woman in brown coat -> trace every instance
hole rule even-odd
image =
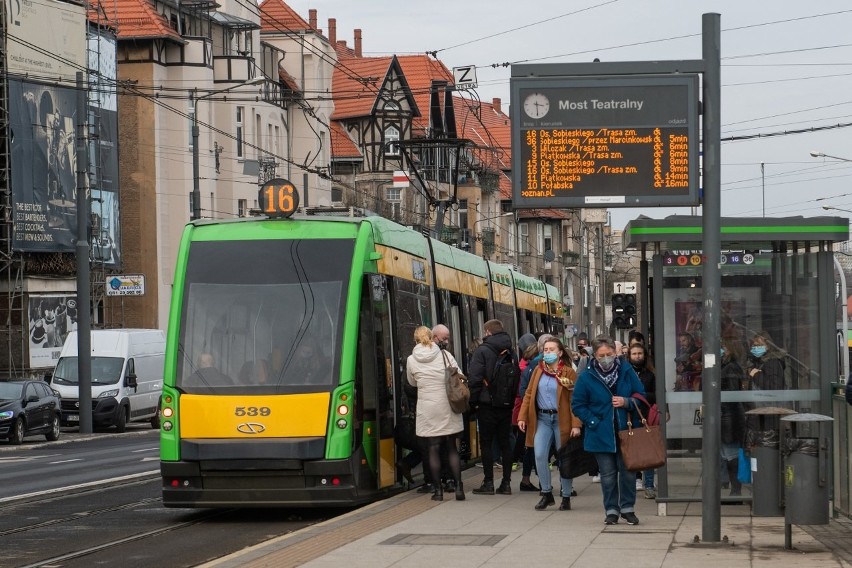
[[[576,373],[573,368],[570,355],[558,339],[552,338],[545,342],[541,359],[533,372],[519,413],[518,422],[519,429],[526,433],[526,446],[534,446],[536,466],[541,482],[541,499],[534,508],[541,511],[556,503],[552,491],[552,484],[548,469],[551,446],[555,445],[556,450],[570,437],[578,437],[581,433],[581,421],[572,414],[571,399],[576,379]],[[570,496],[572,489],[572,479],[560,478],[562,499],[559,510],[571,510]]]

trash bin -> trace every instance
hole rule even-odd
[[[823,425],[833,421],[831,417],[815,414],[801,413],[783,417],[782,422],[791,424],[790,432],[783,442],[785,515],[785,524],[810,525],[828,524],[830,519],[829,502],[829,453],[831,444],[827,432],[823,432]]]
[[[759,407],[746,412],[747,417],[752,417],[753,425],[748,433],[751,447],[750,454],[752,461],[752,515],[761,517],[784,516],[782,504],[781,466],[779,445],[780,433],[780,424],[779,420],[780,416],[796,414],[792,409],[771,406],[769,407]]]

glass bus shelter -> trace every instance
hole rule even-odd
[[[833,245],[849,239],[849,220],[841,217],[721,218],[721,344],[728,353],[722,360],[722,428],[723,448],[720,463],[723,501],[749,501],[752,488],[744,485],[741,496],[731,496],[727,458],[738,453],[738,448],[777,443],[780,426],[778,413],[792,411],[832,415],[831,384],[838,379]],[[635,219],[628,224],[623,234],[624,249],[642,251],[640,270],[640,323],[647,337],[656,371],[658,404],[669,412],[663,427],[669,450],[668,464],[658,472],[658,502],[701,501],[702,442],[703,292],[702,217],[675,216],[664,219]],[[762,363],[749,353],[757,335],[763,337],[768,348]],[[752,409],[769,414],[744,414]]]

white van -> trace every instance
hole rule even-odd
[[[159,428],[160,420],[159,412],[164,370],[165,335],[161,330],[141,329],[91,330],[91,357],[92,421],[94,426],[115,426],[119,432],[124,432],[129,421],[150,421],[153,428]],[[69,333],[50,381],[52,387],[61,394],[62,422],[63,426],[79,424],[78,339],[76,331]]]

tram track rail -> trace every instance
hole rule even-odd
[[[232,513],[232,509],[218,510],[202,513],[199,517],[189,521],[182,522],[168,526],[131,535],[48,558],[42,559],[34,563],[25,565],[19,568],[38,568],[55,566],[59,563],[79,559],[130,543],[161,536],[168,533],[176,532],[191,526],[205,523],[215,518]],[[153,501],[159,501],[159,499],[154,499]]]

